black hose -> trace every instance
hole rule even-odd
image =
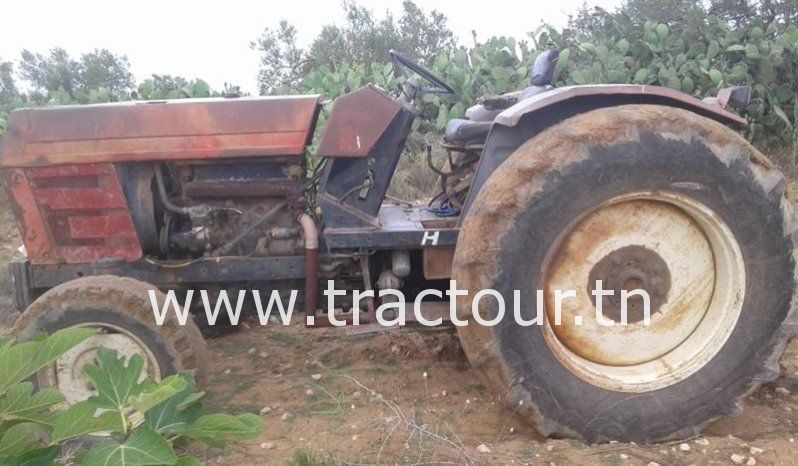
[[[364,183],[358,186],[352,188],[347,191],[339,198],[340,202],[343,202],[351,195],[366,188],[372,187],[371,186],[371,180],[367,179]]]
[[[184,215],[189,215],[190,211],[188,207],[181,207],[174,204],[169,200],[166,192],[162,170],[162,166],[158,164],[155,169],[156,183],[160,199],[167,211]]]

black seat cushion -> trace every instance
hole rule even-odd
[[[464,145],[484,142],[489,132],[493,119],[505,109],[517,102],[519,102],[548,90],[548,87],[532,85],[522,91],[488,99],[481,104],[470,108],[467,114],[471,119],[452,119],[446,124],[444,139],[451,144]]]
[[[474,121],[462,119],[452,119],[446,124],[444,139],[451,144],[457,144],[464,145],[474,143],[479,143],[484,142],[489,132],[492,121]]]

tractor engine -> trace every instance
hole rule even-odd
[[[302,185],[305,171],[301,163],[290,160],[271,160],[264,162],[240,162],[165,164],[155,164],[128,169],[123,184],[127,192],[136,192],[140,201],[131,213],[145,254],[171,259],[232,256],[260,257],[265,256],[282,256],[300,254],[303,244],[301,232],[296,220],[296,212],[303,209]]]
[[[320,107],[318,96],[276,97],[137,102],[20,110],[11,116],[0,160],[0,172],[11,193],[29,261],[33,264],[89,264],[120,259],[130,263],[145,259],[151,262],[223,257],[301,256],[304,240],[298,217],[307,208],[303,195],[306,149],[311,140]]]

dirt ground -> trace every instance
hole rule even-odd
[[[300,325],[286,327],[275,325],[262,327],[252,324],[232,334],[209,340],[208,406],[212,410],[261,413],[266,430],[256,442],[233,445],[224,450],[191,448],[209,464],[240,465],[279,464],[313,465],[326,464],[576,464],[638,465],[741,464],[798,464],[798,358],[798,341],[792,344],[782,360],[786,375],[774,384],[767,384],[747,399],[742,415],[713,422],[701,437],[683,442],[647,446],[619,443],[587,445],[572,440],[545,440],[508,409],[497,405],[469,367],[453,333],[434,331],[350,336],[338,329],[306,330]],[[0,193],[0,267],[18,254],[19,236]],[[6,272],[0,273],[0,321],[6,329],[15,317]]]

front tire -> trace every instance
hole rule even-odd
[[[775,379],[779,375],[778,359],[794,330],[788,325],[796,298],[795,223],[792,204],[785,197],[785,180],[769,161],[734,132],[720,124],[684,110],[651,105],[630,105],[592,111],[569,119],[532,138],[501,165],[482,188],[464,222],[454,260],[453,277],[470,295],[457,301],[460,314],[473,316],[470,299],[479,289],[495,289],[504,296],[509,310],[514,290],[520,290],[521,314],[527,321],[537,315],[536,290],[544,290],[541,325],[521,327],[508,315],[496,327],[482,327],[473,322],[457,329],[469,359],[508,404],[536,423],[543,434],[578,438],[588,442],[615,440],[649,443],[695,435],[710,419],[740,412],[739,399],[763,381]],[[651,325],[646,325],[630,299],[627,327],[597,325],[591,286],[598,278],[613,291],[642,288],[651,296]],[[562,325],[554,325],[554,290],[576,290],[576,299],[562,307]],[[602,299],[605,317],[619,321],[618,301]],[[495,300],[480,300],[479,312],[486,320],[497,313]]]
[[[191,372],[201,381],[204,374],[203,368],[205,344],[199,329],[191,319],[182,327],[173,315],[169,315],[162,326],[156,325],[149,297],[149,290],[155,290],[158,302],[164,302],[164,294],[153,286],[133,279],[114,276],[98,276],[83,278],[68,282],[49,290],[30,305],[20,317],[15,325],[14,334],[19,342],[29,340],[44,332],[49,333],[69,327],[91,327],[100,329],[98,333],[70,350],[49,367],[41,370],[34,379],[39,388],[54,387],[60,390],[70,405],[86,399],[94,393],[83,371],[83,366],[94,361],[97,348],[101,346],[115,350],[122,356],[141,355],[145,361],[144,370],[149,377],[157,381],[178,372]]]

